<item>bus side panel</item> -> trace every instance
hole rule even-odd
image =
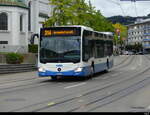
[[[100,62],[95,63],[94,67],[95,69],[95,73],[101,72],[108,69],[107,64],[107,60],[108,59],[104,58],[100,60],[102,61]],[[109,60],[109,69],[113,67],[113,58],[112,56]]]
[[[109,63],[109,67],[112,68],[114,64],[113,60],[112,59]]]
[[[95,73],[97,73],[105,70],[106,66],[106,64],[104,63],[99,63],[101,64],[96,64],[95,67]]]
[[[111,56],[109,60],[109,68],[112,68],[114,66],[114,62],[113,58],[115,57]]]

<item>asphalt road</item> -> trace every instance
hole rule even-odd
[[[0,112],[145,112],[150,111],[150,55],[143,56],[145,55],[133,55],[131,56],[118,56],[114,58],[115,66],[107,73],[102,72],[96,75],[91,79],[86,80],[74,79],[76,78],[63,79],[56,81],[52,81],[49,77],[43,78],[38,78],[37,73],[35,72],[17,73],[19,74],[0,75]]]

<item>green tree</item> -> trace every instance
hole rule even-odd
[[[50,0],[50,4],[54,6],[53,13],[52,14],[52,18],[51,16],[47,22],[45,22],[45,26],[49,26],[62,25],[66,25],[67,23],[67,19],[68,21],[69,17],[73,16],[72,15],[71,11],[68,9],[68,5],[69,7],[71,5],[70,0]]]
[[[127,27],[119,23],[115,23],[117,24],[113,24],[113,26],[115,30],[115,36],[114,39],[115,37],[114,41],[120,44],[123,44],[127,37]],[[120,32],[117,33],[116,30],[118,29]],[[119,36],[119,37],[118,38],[118,36]]]
[[[103,16],[99,10],[95,10],[95,6],[94,8],[89,0],[89,3],[86,3],[85,0],[50,0],[50,5],[53,5],[54,7],[52,16],[43,24],[47,27],[49,26],[53,26],[60,25],[58,26],[65,25],[82,25],[90,27],[94,29],[94,30],[101,31],[114,31],[114,27],[113,27],[111,22],[107,21],[107,19]]]

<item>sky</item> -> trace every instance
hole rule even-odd
[[[150,14],[150,0],[144,1],[138,1],[134,2],[128,1],[112,0],[91,0],[91,2],[93,5],[94,6],[95,6],[97,10],[100,10],[103,16],[107,17],[119,15],[126,16],[130,16],[134,17],[139,16],[148,16],[146,15]],[[88,1],[90,0],[85,0]]]

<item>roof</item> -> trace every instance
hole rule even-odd
[[[0,0],[0,6],[13,6],[17,7],[28,8],[26,4],[25,5],[25,0]]]
[[[133,24],[131,24],[127,25],[127,27],[136,25],[143,24],[149,22],[150,22],[150,17],[149,19],[141,20],[140,22],[136,22]]]
[[[89,30],[94,31],[91,27],[89,27],[81,25],[67,25],[64,27],[81,27],[81,28]]]
[[[56,27],[80,27],[87,30],[91,31],[95,31],[90,27],[89,27],[81,25],[63,25],[65,26],[61,25],[63,26],[53,26]]]

